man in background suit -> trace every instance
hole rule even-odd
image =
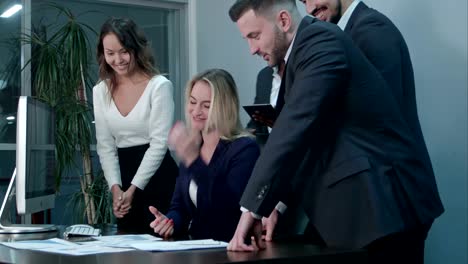
[[[430,160],[418,117],[414,76],[411,59],[407,45],[401,33],[395,25],[386,16],[374,9],[370,8],[363,2],[359,0],[299,0],[306,5],[306,12],[323,21],[331,22],[338,25],[343,31],[349,35],[355,44],[380,73],[387,83],[398,103],[405,120],[414,134],[415,140],[419,141],[418,145],[422,148],[420,152],[426,160],[428,166],[432,166]],[[431,181],[435,181],[435,176],[431,168]]]
[[[237,0],[228,13],[248,43],[252,54],[261,55],[272,67],[284,59],[286,66],[281,85],[285,92],[285,103],[276,121],[267,143],[257,163],[241,200],[243,212],[235,234],[228,247],[229,250],[248,251],[264,247],[260,238],[261,227],[260,216],[268,215],[278,201],[278,195],[287,184],[293,184],[294,193],[301,201],[311,222],[327,246],[346,248],[367,248],[371,263],[423,263],[425,239],[434,219],[442,213],[443,209],[435,184],[431,179],[431,167],[421,153],[422,148],[402,115],[398,102],[382,77],[347,36],[337,26],[308,17],[301,19],[294,0]],[[252,233],[254,238],[252,245],[245,244],[245,240]]]
[[[281,78],[275,69],[271,67],[267,66],[258,72],[256,83],[256,93],[254,101],[254,104],[271,104],[275,107],[277,98]],[[256,137],[257,142],[262,149],[265,144],[269,134],[269,129],[266,125],[251,119],[247,125],[247,129],[249,129]],[[277,80],[278,86],[275,94],[272,94],[272,90],[274,78],[274,73]],[[274,100],[274,104],[272,104],[272,100]]]

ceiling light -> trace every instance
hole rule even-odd
[[[22,5],[18,4],[16,4],[14,5],[0,15],[0,17],[5,18],[11,17],[13,15],[17,12],[22,9]]]

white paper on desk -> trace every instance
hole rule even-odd
[[[12,242],[2,242],[3,245],[17,249],[34,250],[46,252],[53,253],[68,255],[85,255],[105,253],[120,252],[134,250],[127,248],[115,248],[96,245],[81,245],[74,243],[61,239],[55,238],[45,240],[32,240]]]
[[[60,248],[55,248],[39,249],[40,251],[59,254],[68,255],[78,256],[85,255],[93,255],[105,253],[111,253],[131,251],[135,249],[127,248],[122,248],[110,247],[95,245],[78,245],[74,247]]]
[[[131,245],[135,248],[140,250],[151,251],[174,251],[195,249],[199,249],[222,248],[227,248],[228,243],[220,241],[216,241],[212,239],[206,239],[204,240],[195,240],[173,241],[158,241],[151,243],[135,243]]]
[[[157,237],[147,234],[130,234],[126,235],[121,235],[101,236],[93,238],[97,241],[92,241],[80,242],[80,244],[85,245],[98,245],[111,247],[128,248],[132,248],[131,244],[136,243],[147,243],[162,240],[162,238]]]
[[[29,240],[10,242],[2,242],[1,244],[5,245],[5,246],[17,249],[26,249],[37,250],[45,248],[64,248],[77,246],[77,244],[61,239],[55,238],[51,238],[53,239],[41,240]]]

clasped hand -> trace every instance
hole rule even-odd
[[[130,211],[134,194],[135,188],[137,188],[133,185],[128,189],[124,193],[121,189],[119,185],[113,185],[111,189],[113,197],[113,211],[114,215],[118,218],[122,218]]]

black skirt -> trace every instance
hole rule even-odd
[[[178,174],[178,169],[177,165],[171,156],[169,151],[167,151],[160,166],[150,180],[143,191],[136,187],[130,211],[122,218],[117,218],[118,230],[126,232],[143,233],[154,234],[153,230],[149,227],[150,222],[155,219],[148,208],[151,204],[159,210],[164,213],[168,212],[175,185],[176,178]],[[122,184],[122,190],[125,191],[130,187],[132,181],[150,144],[125,148],[118,148],[118,156],[119,160]]]

